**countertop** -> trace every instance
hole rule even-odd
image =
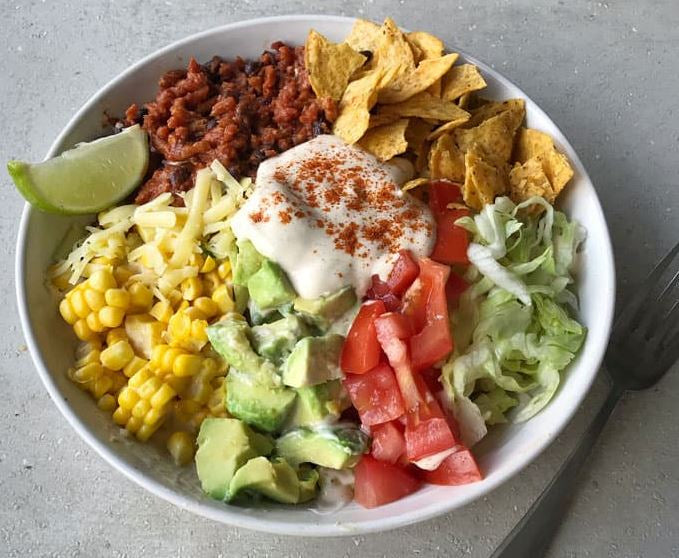
[[[619,304],[679,236],[679,61],[679,5],[675,0],[607,2],[528,0],[514,2],[473,0],[325,1],[310,3],[299,0],[183,1],[134,0],[73,2],[4,0],[0,5],[0,93],[3,130],[0,136],[0,159],[40,159],[72,114],[102,85],[139,58],[181,37],[224,23],[278,13],[324,13],[379,18],[390,15],[407,28],[428,30],[484,60],[513,80],[554,119],[577,150],[595,184],[609,222],[616,254]],[[79,438],[52,404],[32,365],[18,321],[14,290],[14,246],[23,202],[4,173],[2,183],[5,210],[0,215],[1,291],[4,309],[0,315],[2,384],[0,395],[0,556],[301,556],[305,557],[488,556],[547,484],[603,399],[607,387],[604,373],[563,435],[522,473],[483,500],[437,519],[382,534],[323,540],[280,537],[227,527],[183,512],[145,492],[112,469]],[[679,422],[676,417],[679,370],[676,366],[654,389],[624,396],[593,453],[549,556],[554,557],[679,557]]]

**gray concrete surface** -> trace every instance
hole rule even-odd
[[[679,62],[679,5],[676,0],[646,1],[521,0],[516,2],[469,0],[392,2],[344,0],[321,2],[255,0],[195,2],[136,0],[74,2],[1,0],[0,5],[0,108],[3,124],[0,136],[0,159],[40,159],[72,113],[103,84],[138,58],[178,38],[222,23],[276,13],[332,13],[379,18],[390,15],[408,28],[429,30],[495,66],[531,95],[557,122],[578,151],[596,185],[610,223],[616,253],[620,302],[679,235]],[[0,214],[0,292],[4,308],[0,315],[1,386],[0,391],[0,556],[321,556],[325,557],[412,556],[486,556],[520,518],[566,456],[604,395],[605,382],[602,377],[565,433],[528,469],[484,500],[436,520],[378,535],[330,540],[284,538],[230,528],[182,512],[143,491],[106,465],[69,427],[49,399],[33,369],[18,323],[13,284],[14,244],[22,202],[5,175],[2,181],[4,210]],[[655,389],[624,397],[594,453],[550,555],[554,557],[679,557],[679,422],[677,418],[678,371],[676,367]]]

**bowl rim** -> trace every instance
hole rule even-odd
[[[97,439],[89,425],[78,417],[61,393],[52,377],[39,349],[29,317],[25,284],[25,255],[28,243],[28,226],[32,213],[38,211],[26,203],[22,212],[17,238],[15,262],[15,279],[18,313],[25,338],[35,367],[53,402],[77,433],[110,465],[138,485],[166,501],[200,516],[237,527],[257,530],[282,535],[299,535],[315,537],[356,535],[388,530],[433,518],[463,506],[491,492],[512,478],[535,459],[550,445],[569,423],[590,389],[603,360],[611,330],[615,304],[615,272],[613,252],[608,225],[594,186],[577,154],[557,125],[564,147],[569,148],[571,161],[579,174],[595,191],[596,210],[604,226],[601,241],[604,246],[605,260],[599,262],[602,273],[602,292],[609,294],[600,301],[599,318],[603,324],[603,335],[599,346],[594,347],[589,375],[581,392],[564,406],[563,419],[545,439],[507,465],[503,473],[486,479],[483,491],[467,495],[450,504],[414,510],[394,516],[348,524],[325,523],[309,526],[300,533],[291,532],[293,524],[266,519],[266,514],[256,516],[240,513],[236,507],[225,506],[219,509],[204,505],[199,499],[192,499],[168,488],[152,477],[126,463],[111,449]],[[55,156],[62,142],[86,112],[128,75],[171,50],[202,38],[257,24],[308,22],[310,26],[317,22],[347,24],[357,18],[347,16],[300,14],[247,19],[218,26],[184,37],[148,54],[119,73],[93,94],[71,118],[50,146],[45,159]],[[521,89],[499,72],[459,48],[453,49],[494,79],[501,84],[518,89],[526,99],[531,99]],[[534,102],[535,111],[552,123],[551,118]]]

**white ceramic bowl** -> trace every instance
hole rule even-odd
[[[596,374],[606,348],[614,307],[614,267],[608,231],[595,190],[574,150],[551,119],[515,85],[484,64],[456,49],[463,59],[480,66],[490,86],[485,93],[500,99],[516,97],[526,98],[527,125],[548,132],[574,165],[575,176],[560,204],[565,211],[585,225],[589,233],[582,255],[578,283],[582,320],[589,329],[585,345],[566,372],[559,391],[547,408],[527,423],[492,429],[488,437],[474,449],[486,478],[478,483],[456,487],[426,486],[414,495],[370,511],[353,504],[331,515],[321,515],[308,509],[273,505],[249,508],[226,505],[203,497],[192,467],[179,473],[160,448],[126,441],[108,416],[98,410],[92,399],[68,380],[65,373],[73,361],[74,335],[60,318],[55,302],[43,282],[55,248],[73,219],[42,213],[26,206],[22,218],[17,245],[16,277],[18,304],[22,325],[36,368],[55,403],[79,434],[111,465],[148,490],[182,508],[227,524],[276,533],[315,536],[355,534],[391,529],[451,511],[489,493],[526,466],[555,439],[581,403]],[[81,141],[101,136],[102,111],[120,115],[132,101],[140,102],[154,98],[159,76],[170,68],[185,67],[191,56],[202,62],[214,55],[256,57],[276,39],[301,45],[311,27],[338,42],[349,32],[353,19],[340,17],[289,16],[254,20],[227,25],[189,37],[148,56],[108,83],[75,115],[53,144],[46,157],[51,157]]]

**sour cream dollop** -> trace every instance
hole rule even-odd
[[[402,165],[382,163],[361,148],[346,144],[336,136],[322,135],[263,162],[258,168],[254,192],[232,219],[231,226],[237,239],[249,239],[260,253],[279,264],[287,274],[298,294],[305,298],[315,298],[351,284],[360,297],[368,290],[373,273],[385,278],[400,249],[410,250],[417,258],[431,254],[435,238],[435,221],[427,206],[415,198],[401,191],[401,186],[410,177]]]

